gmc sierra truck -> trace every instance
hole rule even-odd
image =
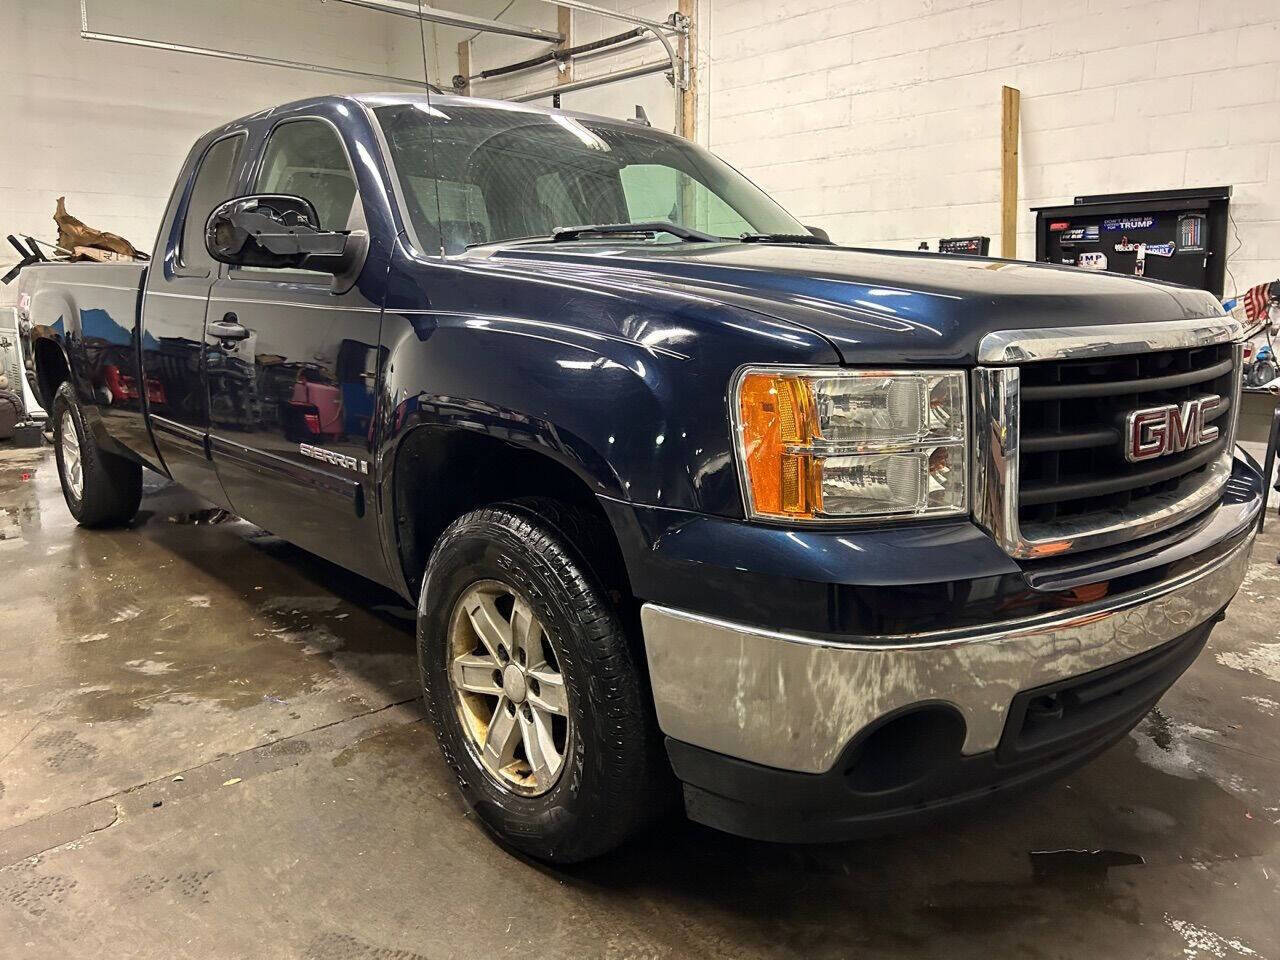
[[[1243,580],[1262,496],[1259,467],[1235,447],[1242,330],[1205,291],[1018,261],[846,248],[805,227],[731,167],[696,145],[638,124],[461,96],[327,96],[256,113],[202,136],[183,164],[149,264],[37,264],[22,271],[18,310],[32,385],[55,424],[56,456],[68,508],[85,527],[129,523],[138,508],[143,467],[417,603],[420,680],[443,752],[471,806],[500,839],[537,858],[569,863],[615,848],[680,795],[692,819],[748,837],[811,842],[888,830],[1064,773],[1122,739],[1195,658]]]

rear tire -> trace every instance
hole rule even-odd
[[[549,519],[526,504],[500,504],[468,513],[446,528],[433,550],[422,587],[418,615],[419,666],[425,697],[445,759],[454,771],[465,800],[500,840],[533,858],[570,864],[603,854],[624,842],[667,806],[671,777],[652,717],[651,700],[622,619],[572,533],[599,523],[584,513],[557,503]],[[537,731],[550,730],[544,752]],[[506,743],[489,753],[495,733]],[[537,770],[542,756],[551,756],[550,766]],[[551,702],[565,707],[538,713]],[[552,697],[548,676],[560,687]],[[488,603],[487,613],[478,612],[477,603]]]
[[[56,458],[64,498],[71,513],[80,525],[93,528],[125,525],[135,517],[141,500],[142,484],[141,465],[137,462],[100,449],[87,428],[71,383],[65,380],[56,391],[52,412]]]

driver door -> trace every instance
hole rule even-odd
[[[308,550],[379,581],[386,578],[381,550],[365,548],[378,542],[371,471],[374,391],[367,362],[352,363],[351,358],[378,357],[381,305],[365,298],[359,283],[342,294],[333,293],[333,276],[313,271],[238,267],[213,285],[209,302],[208,371],[211,451],[221,483],[237,514]],[[323,230],[363,228],[364,219],[355,178],[341,135],[328,120],[311,117],[281,121],[271,132],[249,193],[299,195],[314,204]]]

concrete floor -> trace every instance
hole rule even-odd
[[[520,862],[494,845],[461,806],[416,701],[411,611],[393,597],[244,523],[192,523],[199,506],[176,488],[149,484],[140,520],[129,530],[93,533],[76,529],[62,503],[50,454],[6,451],[0,460],[0,957],[421,958],[947,957],[1280,958],[1280,683],[1280,522],[1260,542],[1246,585],[1200,660],[1131,737],[1075,776],[1034,795],[909,836],[837,847],[774,846],[735,839],[673,819],[615,857],[560,872]],[[1095,856],[1045,857],[1054,850],[1105,851]]]

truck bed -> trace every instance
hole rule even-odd
[[[30,322],[33,327],[47,327],[59,334],[72,335],[91,341],[124,346],[130,345],[138,314],[138,308],[148,266],[145,262],[130,263],[52,263],[31,265],[23,271],[19,284],[19,295],[30,294]]]

